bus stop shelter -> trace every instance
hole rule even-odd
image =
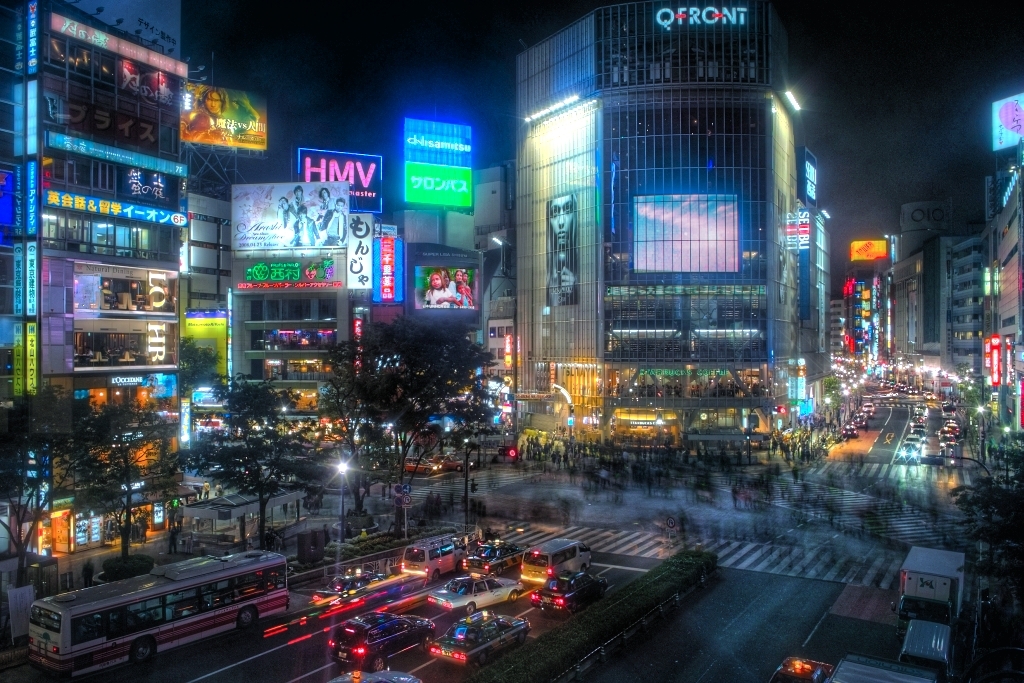
[[[183,507],[183,517],[212,520],[215,532],[219,522],[236,520],[239,537],[243,543],[245,539],[246,519],[251,515],[255,516],[259,514],[259,498],[254,495],[231,494],[195,501]],[[300,515],[300,500],[306,496],[304,490],[281,490],[271,497],[267,505],[267,527],[272,528],[276,513],[285,524],[291,519],[298,523]]]

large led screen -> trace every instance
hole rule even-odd
[[[182,98],[180,125],[180,140],[184,142],[267,151],[267,104],[265,98],[242,91],[222,88],[196,83],[187,83]]]
[[[1024,133],[1024,111],[1022,111],[1022,102],[1024,102],[1024,93],[992,103],[992,124],[993,146],[994,151],[1015,147]]]
[[[462,267],[414,266],[414,309],[449,309],[478,310],[478,304],[476,292],[477,272],[476,268]]]
[[[887,240],[881,240],[859,240],[851,241],[849,261],[870,261],[888,258]]]
[[[738,205],[736,195],[695,195],[655,195],[634,197],[634,242],[633,271],[638,272],[735,272],[739,271]]]
[[[232,186],[232,245],[236,251],[273,249],[298,249],[320,247],[346,247],[348,242],[349,186],[347,182],[332,183],[298,183],[248,184]]]
[[[411,203],[455,207],[471,207],[473,202],[472,179],[472,131],[471,126],[407,118],[404,127],[404,185],[406,201]]]

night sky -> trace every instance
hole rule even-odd
[[[400,209],[401,129],[404,116],[466,122],[473,126],[475,167],[513,158],[516,121],[514,114],[515,54],[551,34],[605,2],[519,0],[514,3],[481,3],[471,12],[464,3],[314,2],[265,4],[224,0],[183,0],[183,54],[194,67],[204,63],[214,85],[262,92],[269,100],[270,150],[265,160],[242,165],[246,182],[292,180],[297,146],[384,154],[385,212]],[[803,140],[819,160],[819,205],[831,213],[833,293],[841,286],[849,239],[876,237],[897,230],[901,203],[952,198],[956,225],[982,218],[983,178],[995,170],[989,121],[991,102],[1024,91],[1020,46],[1024,44],[1020,3],[804,3],[782,0],[775,3],[789,34],[789,82],[802,107]]]

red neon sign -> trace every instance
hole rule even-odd
[[[1001,338],[997,335],[993,335],[991,339],[991,359],[990,378],[992,386],[1000,386],[1001,382]]]
[[[508,368],[512,366],[512,335],[505,335],[504,342],[504,359],[505,367]]]
[[[394,302],[395,298],[395,237],[381,237],[380,244],[381,284],[380,283],[381,299],[382,302]]]

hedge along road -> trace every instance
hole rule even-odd
[[[310,605],[311,588],[292,592],[290,614],[261,620],[252,633],[232,632],[158,654],[150,665],[138,666],[126,665],[82,679],[107,683],[261,683],[325,683],[340,674],[341,668],[328,656],[327,643],[330,627],[367,610],[357,609],[324,616],[323,608]],[[476,668],[440,662],[415,648],[391,659],[391,670],[412,672],[427,683],[457,682],[466,679]],[[607,578],[612,593],[660,563],[657,559],[595,553],[591,572]],[[525,617],[531,621],[531,639],[565,622],[564,616],[543,614],[531,607],[528,593],[514,603],[504,603],[493,608],[496,613]],[[416,605],[400,610],[435,620],[439,636],[465,612],[451,613],[426,603],[422,579],[413,579],[409,594],[422,594]],[[52,683],[53,679],[24,665],[13,671],[5,671],[4,683]],[[449,580],[454,574],[425,586],[431,590]]]

